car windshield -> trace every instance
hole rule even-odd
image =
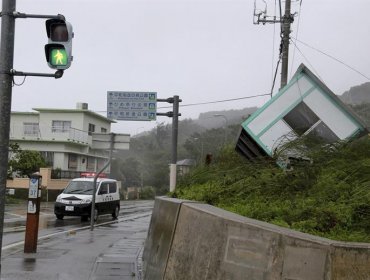
[[[93,191],[93,182],[91,181],[71,181],[68,185],[63,192],[65,194],[83,194],[92,195]]]

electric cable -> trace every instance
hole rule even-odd
[[[298,51],[307,62],[310,66],[313,71],[320,80],[323,81],[323,80],[313,66],[303,53],[298,47],[295,43],[295,42],[291,40],[291,41],[295,47],[295,49],[296,47]]]
[[[262,94],[250,96],[229,99],[221,100],[206,102],[195,103],[187,104],[181,104],[178,106],[182,107],[197,106],[202,105],[213,104],[217,103],[228,102],[233,101],[246,99],[259,97],[268,96],[271,94],[269,93],[267,94]],[[167,106],[163,107],[158,107],[158,109],[168,108],[172,108],[172,106]]]
[[[300,25],[300,19],[302,3],[302,0],[300,2],[300,3],[298,15],[298,19],[297,26],[296,36],[295,40],[299,39],[298,38],[299,29]],[[293,64],[294,64],[295,56],[295,51],[296,49],[294,48],[293,52],[291,65],[290,76],[292,76]]]
[[[270,95],[272,99],[272,96],[273,92],[276,79],[277,75],[277,70],[278,72],[279,65],[281,61],[281,56],[280,54],[279,59],[276,66],[275,73],[273,81],[271,90]]]
[[[296,40],[296,41],[318,52],[338,62],[347,67],[353,71],[357,73],[368,80],[370,80],[370,78],[365,75],[358,70],[354,68],[346,63],[336,58],[331,55],[320,50],[308,44],[297,39]]]
[[[273,32],[273,36],[272,53],[272,61],[271,65],[272,77],[272,83],[273,81],[272,89],[274,86],[274,80],[275,82],[274,75],[274,59],[275,45],[276,29],[276,25],[274,24]],[[274,13],[274,20],[276,20],[276,12],[277,0],[275,0]],[[272,90],[271,92],[271,98],[272,96]]]
[[[15,81],[14,77],[13,75],[12,82],[12,87],[17,86],[22,86],[25,82],[27,76],[24,76],[23,81],[21,83],[17,84]]]

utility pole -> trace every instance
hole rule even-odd
[[[12,76],[9,71],[13,69],[14,51],[15,18],[13,14],[16,8],[16,0],[2,0],[1,23],[1,35],[0,58],[0,136],[0,249],[2,246],[2,242],[4,221],[5,203],[6,185],[8,162],[9,144],[10,122],[12,91]],[[0,264],[0,275],[1,273],[1,262]],[[0,260],[1,258],[1,249],[0,251]]]
[[[281,84],[280,88],[282,88],[287,84],[288,68],[289,46],[290,32],[290,26],[293,20],[293,18],[291,14],[291,0],[286,0],[285,7],[285,13],[281,23],[282,25],[282,57],[281,79]]]
[[[254,18],[254,24],[258,24],[262,23],[263,25],[267,23],[281,23],[281,38],[280,53],[280,57],[282,61],[281,72],[281,83],[280,88],[282,88],[287,84],[288,72],[289,47],[290,35],[290,29],[291,23],[295,20],[291,12],[291,0],[285,0],[285,13],[283,17],[280,5],[280,19],[276,19],[276,17],[266,16],[267,8],[266,6],[264,11],[257,12],[255,6],[254,16],[256,20]]]

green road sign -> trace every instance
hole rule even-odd
[[[51,48],[50,51],[50,64],[54,66],[64,66],[68,64],[68,57],[65,49],[63,48]]]
[[[107,96],[107,117],[111,119],[119,120],[138,121],[149,121],[156,120],[157,98],[157,92],[140,92],[112,91],[108,91]]]

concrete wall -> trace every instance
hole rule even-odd
[[[176,280],[201,279],[215,280],[219,279],[238,280],[244,279],[297,280],[342,279],[351,280],[370,279],[370,244],[364,243],[351,243],[339,242],[294,231],[237,215],[209,205],[165,198],[157,198],[155,204],[147,240],[145,246],[143,258],[144,262],[145,279],[151,280],[162,279]]]
[[[61,190],[65,188],[70,181],[70,179],[51,179],[51,168],[40,168],[40,174],[42,177],[42,182],[41,186],[48,189],[49,190]],[[28,189],[29,187],[29,178],[15,178],[13,179],[8,179],[6,183],[6,187],[8,188],[21,189]]]

